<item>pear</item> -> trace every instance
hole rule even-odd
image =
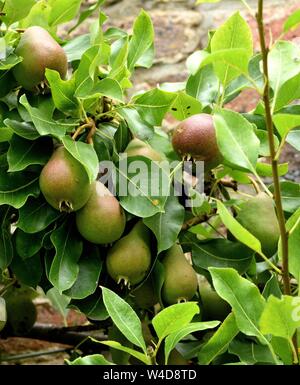
[[[7,325],[9,329],[11,329],[14,335],[23,335],[29,333],[33,326],[35,322],[37,317],[37,313],[36,308],[32,301],[29,297],[21,295],[19,296],[13,295],[6,298],[7,321]]]
[[[87,173],[83,166],[62,146],[61,146],[56,149],[47,163],[42,170],[39,180],[40,190],[49,204],[56,209],[62,211],[69,212],[78,210],[86,204],[92,192],[92,184],[90,184]]]
[[[166,253],[162,261],[165,271],[165,280],[162,289],[162,297],[165,302],[171,305],[183,301],[188,301],[193,297],[197,289],[197,276],[194,270],[185,257],[181,247],[179,244],[174,244]]]
[[[201,306],[203,321],[209,321],[218,320],[223,321],[231,311],[230,305],[218,295],[218,294],[212,287],[205,277],[199,277],[199,290],[201,299],[202,307]]]
[[[108,273],[118,284],[124,281],[125,284],[129,286],[135,285],[141,282],[146,276],[150,268],[151,264],[150,235],[150,230],[144,225],[142,221],[139,221],[133,228],[128,235],[125,236],[118,240],[108,252],[106,261],[106,265]]]
[[[155,290],[155,286],[152,277],[150,276],[142,285],[132,291],[130,295],[132,296],[135,303],[139,308],[144,309],[148,309],[152,307],[158,303],[159,299],[157,294]]]
[[[23,58],[23,61],[16,65],[13,69],[13,73],[15,78],[20,85],[27,90],[32,91],[41,83],[45,80],[45,69],[47,68],[58,71],[62,79],[65,78],[67,71],[68,64],[66,55],[63,49],[52,37],[46,30],[38,26],[33,26],[26,29],[26,30],[22,35],[19,43],[15,51],[17,55]]]
[[[210,166],[217,165],[221,162],[221,155],[218,148],[215,130],[212,115],[202,113],[194,115],[180,122],[173,134],[172,143],[174,149],[181,157],[191,157],[196,160],[208,162]]]
[[[128,157],[139,156],[143,156],[153,161],[162,161],[163,159],[162,155],[151,147],[150,145],[137,138],[133,138],[129,143],[125,151]]]
[[[272,198],[270,198],[265,192],[261,192],[254,197],[244,202],[240,206],[240,210],[236,218],[239,223],[244,227],[260,241],[262,246],[262,250],[267,257],[272,257],[277,251],[280,232],[277,217]]]
[[[83,208],[76,212],[76,222],[79,233],[88,241],[97,244],[104,244],[111,243],[119,239],[122,235],[124,231],[126,222],[125,214],[117,199],[114,196],[101,182],[98,181],[93,184],[93,190],[89,199]]]

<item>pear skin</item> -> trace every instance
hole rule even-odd
[[[267,257],[272,257],[276,252],[278,247],[278,243],[280,235],[280,231],[273,201],[268,195],[262,192],[242,203],[240,209],[236,218],[239,223],[244,227],[260,241],[262,246],[262,250]]]
[[[26,30],[22,35],[19,43],[15,51],[17,55],[23,58],[23,61],[16,65],[13,69],[14,76],[18,83],[24,88],[31,91],[35,89],[39,84],[45,80],[45,69],[47,68],[58,71],[62,79],[65,78],[68,66],[66,54],[63,49],[44,28],[37,26],[33,26],[26,29]]]
[[[92,193],[89,199],[83,208],[76,212],[76,222],[79,233],[88,241],[97,244],[106,244],[111,243],[119,239],[122,235],[124,231],[126,223],[126,219],[124,211],[120,205],[118,200],[113,195],[101,182],[98,181],[94,183]]]
[[[197,282],[197,276],[194,270],[185,257],[181,247],[179,244],[174,244],[166,253],[162,261],[165,271],[165,280],[162,289],[162,297],[165,302],[170,305],[183,301],[188,301],[193,297],[196,292],[198,283]]]
[[[117,283],[123,282],[131,286],[138,284],[145,278],[150,268],[151,264],[150,235],[150,230],[144,225],[142,221],[139,221],[133,228],[128,235],[125,236],[118,240],[108,252],[106,260],[106,265],[108,273]]]
[[[70,212],[78,210],[86,204],[92,192],[92,184],[90,184],[86,170],[62,145],[56,149],[47,163],[42,170],[39,180],[40,189],[46,200],[51,206],[60,211]]]
[[[156,294],[154,283],[152,277],[150,276],[141,286],[136,289],[133,290],[130,295],[131,295],[135,303],[139,308],[144,309],[148,309],[152,307],[159,302],[159,299],[157,293]]]

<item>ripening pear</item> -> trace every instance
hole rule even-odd
[[[91,194],[93,184],[90,184],[87,173],[82,164],[77,161],[62,145],[55,150],[47,163],[42,170],[39,180],[40,190],[49,204],[56,209],[61,211],[70,212],[78,210],[86,204]]]
[[[65,78],[67,71],[68,64],[66,55],[63,49],[44,28],[37,26],[33,26],[26,29],[26,30],[22,35],[15,52],[19,56],[23,58],[23,61],[16,65],[13,69],[13,73],[18,83],[27,90],[33,91],[39,84],[45,80],[45,69],[47,68],[58,71],[62,79]]]
[[[150,268],[151,264],[150,235],[150,230],[144,225],[142,221],[139,221],[127,235],[118,240],[108,252],[106,262],[107,270],[110,276],[118,283],[124,282],[127,285],[131,286],[140,283],[146,276]]]
[[[280,231],[276,214],[272,198],[262,191],[254,197],[244,202],[240,206],[240,210],[236,218],[239,223],[244,227],[260,241],[262,246],[262,250],[267,257],[272,257],[276,252],[278,247],[278,243],[280,235]]]
[[[128,157],[137,156],[143,156],[153,161],[162,161],[163,159],[162,155],[151,147],[150,145],[137,138],[133,138],[129,143],[125,151]]]
[[[104,244],[111,243],[119,239],[122,235],[124,231],[126,222],[125,214],[116,197],[99,181],[98,181],[93,184],[91,196],[83,208],[76,212],[76,222],[79,233],[88,241],[97,244]]]
[[[180,122],[173,134],[172,143],[174,150],[183,157],[188,156],[200,161],[211,162],[219,160],[220,156],[216,136],[212,115],[203,113],[194,115]]]
[[[134,301],[134,302],[139,308],[144,309],[148,309],[152,307],[157,304],[159,300],[152,277],[150,276],[142,285],[132,291],[130,295],[131,295]]]
[[[194,270],[187,260],[180,245],[176,243],[167,251],[162,261],[165,271],[165,280],[162,289],[162,299],[168,304],[174,304],[183,301],[187,301],[191,299],[196,292],[198,283],[197,282],[197,276]]]

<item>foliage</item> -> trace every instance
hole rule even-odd
[[[282,364],[299,363],[295,332],[300,326],[298,287],[300,276],[299,253],[300,184],[283,180],[289,166],[278,161],[286,142],[300,150],[300,108],[295,102],[300,96],[300,50],[296,44],[283,40],[285,34],[300,24],[299,9],[284,22],[282,38],[271,45],[268,59],[269,75],[265,84],[261,61],[265,52],[254,53],[252,32],[247,22],[239,13],[235,13],[216,31],[210,33],[207,48],[192,54],[187,61],[188,78],[181,84],[163,84],[130,97],[134,73],[137,67],[151,68],[154,58],[154,30],[150,16],[143,9],[133,23],[132,33],[106,26],[106,16],[100,8],[104,1],[100,0],[80,14],[81,0],[22,1],[8,0],[4,4],[0,1],[0,215],[1,230],[0,245],[0,329],[6,321],[5,292],[17,285],[41,288],[65,315],[67,308],[74,308],[84,313],[92,324],[114,325],[128,341],[109,340],[100,342],[104,350],[119,351],[128,362],[140,361],[144,364],[157,364],[159,355],[164,355],[162,363],[167,365],[172,351],[183,345],[182,356],[196,364]],[[126,186],[131,193],[117,197],[127,216],[126,234],[139,219],[150,229],[152,261],[145,278],[135,287],[119,285],[109,277],[105,263],[110,244],[96,245],[85,240],[76,229],[76,214],[57,211],[47,203],[39,187],[40,173],[59,143],[80,163],[90,183],[105,175],[98,163],[111,161],[118,176],[115,187]],[[175,187],[183,184],[176,171],[183,164],[171,145],[171,137],[164,132],[164,119],[171,115],[179,121],[200,113],[212,114],[219,149],[222,156],[221,163],[204,172],[204,189],[199,194],[194,183],[182,197],[174,195]],[[202,305],[201,289],[187,302],[168,306],[160,299],[164,281],[163,256],[178,241],[186,253],[190,253],[194,270],[208,281],[217,294],[230,305],[232,311],[221,320],[208,318]],[[24,60],[15,53],[22,30],[34,25],[43,26],[59,43],[66,53],[69,68],[67,78],[62,80],[58,71],[47,69],[43,86],[28,92],[17,84],[12,74],[13,68]],[[241,205],[262,190],[274,199],[281,229],[277,252],[271,256],[264,255],[262,243],[236,220]],[[176,159],[176,166],[170,167],[140,155],[129,157],[125,173],[122,154],[133,137],[140,139],[155,149],[169,165]],[[250,113],[236,113],[225,105],[247,89],[255,90],[261,97],[257,105]],[[73,38],[62,39],[57,36],[58,26],[73,20],[72,32],[94,12],[98,12],[98,17],[87,34]],[[155,306],[143,310],[134,300],[134,292],[150,279],[157,299]],[[74,365],[99,365],[113,363],[101,354],[80,358],[68,363]],[[146,174],[138,175],[133,169],[135,160],[142,160],[154,179],[149,181]],[[154,193],[147,188],[158,175],[167,192],[160,187]]]

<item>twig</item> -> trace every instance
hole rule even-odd
[[[265,84],[263,98],[265,106],[266,122],[270,152],[272,164],[272,169],[274,189],[274,197],[280,231],[281,237],[282,265],[282,272],[284,288],[284,294],[291,295],[291,290],[289,272],[289,260],[288,237],[288,233],[286,228],[285,219],[282,203],[278,165],[278,161],[276,157],[276,150],[274,138],[274,130],[271,107],[270,96],[270,85],[269,76],[268,59],[269,49],[266,45],[264,22],[263,12],[264,4],[263,0],[258,0],[258,10],[256,17],[259,33],[263,64],[263,69],[265,80]],[[293,340],[296,351],[298,351],[297,344],[297,333],[296,333]]]
[[[208,219],[209,218],[205,215],[201,216],[197,216],[192,218],[184,223],[183,224],[181,230],[183,231],[187,230],[192,227],[196,225],[207,221]]]

